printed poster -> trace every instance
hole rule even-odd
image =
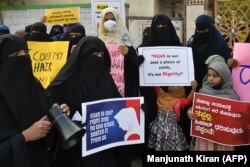
[[[144,101],[143,97],[133,97],[131,98],[118,98],[102,100],[92,102],[82,103],[82,110],[84,113],[82,114],[83,122],[84,124],[86,121],[86,132],[82,140],[82,155],[83,157],[106,149],[118,146],[135,144],[144,143],[144,125],[145,119],[144,112],[140,108]]]
[[[50,83],[54,78],[66,62],[67,58],[69,41],[45,42],[38,42],[28,41],[28,46],[30,55],[32,62],[32,67],[34,76],[39,80],[44,88],[47,88]]]
[[[197,120],[192,120],[191,129],[191,135],[194,136],[215,142],[215,143],[232,146],[249,145],[250,143],[250,121],[249,123],[250,117],[250,103],[248,102],[233,100],[206,95],[198,93],[195,93],[194,97],[193,106],[193,112],[197,114]]]
[[[190,86],[192,81],[194,80],[194,67],[193,60],[192,49],[188,47],[170,47],[164,46],[166,47],[139,47],[139,55],[143,55],[145,59],[143,63],[139,67],[140,86]]]

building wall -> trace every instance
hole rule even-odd
[[[2,18],[3,24],[7,24],[10,28],[11,33],[15,33],[18,30],[24,29],[25,27],[26,26],[32,24],[36,22],[39,22],[44,14],[45,10],[48,6],[41,6],[37,5],[39,6],[31,6],[27,9],[24,8],[20,9],[21,8],[17,9],[16,8],[3,10],[0,11]],[[96,35],[96,27],[93,27],[91,17],[91,10],[90,5],[82,4],[80,7],[80,20],[81,24],[85,27],[86,31],[86,35]],[[47,32],[49,32],[52,26],[53,25],[47,25]],[[62,7],[62,6],[55,5],[54,7]],[[68,7],[67,5],[63,5],[63,7]],[[72,6],[68,6],[69,7],[74,7]]]
[[[130,31],[134,37],[137,45],[141,42],[142,30],[145,24],[150,24],[151,22],[150,18],[152,18],[156,14],[162,13],[167,15],[174,20],[183,20],[181,31],[184,32],[178,32],[182,41],[185,43],[190,37],[194,32],[195,25],[194,24],[195,18],[199,15],[204,13],[204,0],[176,0],[173,7],[172,0],[125,0],[126,6],[126,14],[127,18],[132,17],[138,17],[149,18],[142,21],[138,21],[138,19],[132,19],[127,25]],[[23,5],[22,8],[15,10],[1,10],[0,15],[2,19],[2,23],[10,26],[12,34],[17,30],[22,29],[27,25],[31,24],[40,20],[44,13],[44,9],[55,6],[63,6],[65,7],[74,5],[81,6],[81,10],[80,19],[86,30],[87,35],[96,35],[96,28],[91,26],[91,0],[59,0],[55,1],[47,0],[24,0],[27,8]],[[36,6],[33,8],[29,8],[29,6]],[[48,31],[50,30],[51,26],[48,26]],[[21,5],[19,1],[16,5]],[[172,11],[176,14],[171,15]]]
[[[154,0],[125,0],[125,4],[129,4],[129,12],[131,12],[127,15],[134,16],[150,16],[154,15],[154,4],[157,2]],[[52,5],[69,4],[86,4],[91,3],[91,0],[24,0],[25,4],[28,5]],[[17,2],[16,4],[21,6],[21,2]]]
[[[90,0],[22,0],[24,1],[26,5],[53,5],[68,4],[80,4],[89,3],[92,1]],[[21,5],[21,4],[20,0],[19,2],[14,3],[20,5]]]
[[[155,10],[154,5],[155,7],[156,1],[154,0],[125,0],[125,3],[129,4],[129,16],[136,16],[151,17],[155,14]]]
[[[204,14],[204,0],[187,0],[186,3],[186,24],[185,29],[186,27],[186,32],[185,41],[183,42],[187,42],[190,37],[194,34],[195,28],[195,21],[198,16],[202,14]]]
[[[21,7],[16,7],[8,9],[7,7],[0,11],[0,15],[2,19],[2,23],[8,25],[10,28],[11,33],[15,33],[17,30],[24,29],[25,26],[32,24],[39,21],[44,14],[45,8],[49,8],[68,7],[79,6],[81,7],[80,14],[80,21],[86,29],[86,35],[96,35],[96,27],[93,27],[91,21],[91,0],[69,0],[55,1],[45,0],[41,1],[37,0],[25,0],[25,6],[23,6],[17,2],[16,5]],[[155,1],[153,0],[142,1],[138,0],[126,0],[126,16],[148,16],[152,17],[154,14],[154,6]],[[141,36],[141,33],[140,36],[134,36],[135,40],[139,44]],[[49,32],[51,28],[51,25],[47,25],[47,32]],[[129,30],[135,30],[132,26]]]

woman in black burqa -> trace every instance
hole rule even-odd
[[[153,17],[150,30],[147,39],[143,41],[140,47],[145,47],[164,46],[182,46],[182,45],[174,27],[170,19],[166,15],[158,14]],[[156,117],[158,112],[157,99],[157,95],[155,87],[140,87],[140,92],[141,96],[144,96],[144,101],[147,107],[146,117],[145,124],[146,130],[145,128],[146,141],[147,141],[149,134],[149,125]],[[166,91],[167,91],[169,87],[160,87]],[[137,60],[141,60],[139,59],[143,57],[142,56],[138,56]]]
[[[28,55],[16,56],[12,53],[16,53],[20,50],[28,50],[27,44],[23,38],[12,35],[3,35],[0,39],[0,74],[1,78],[0,85],[0,120],[1,124],[0,129],[0,166],[16,166],[20,167],[25,166],[42,166],[40,167],[48,166],[48,158],[46,153],[46,149],[44,137],[46,136],[51,126],[50,121],[40,120],[47,112],[49,107],[46,102],[37,86],[37,82],[34,78],[32,71],[31,61]],[[37,137],[28,142],[28,140],[25,136],[24,131],[32,126],[34,122],[39,123],[40,128],[37,126],[32,128],[36,128]],[[46,129],[43,132],[42,128]]]
[[[0,167],[25,167],[29,166],[44,167],[48,167],[50,162],[48,147],[49,149],[48,140],[48,135],[52,125],[45,117],[51,105],[48,100],[44,90],[38,80],[36,80],[32,72],[31,60],[29,56],[27,43],[24,38],[8,34],[0,37],[0,74],[1,78],[0,83],[0,120],[1,124],[0,129]],[[63,104],[59,107],[65,112],[69,111],[67,105]],[[56,133],[50,133],[51,135]]]
[[[45,142],[44,138],[50,130],[51,126],[50,122],[40,119],[46,114],[48,107],[40,91],[37,86],[37,83],[33,77],[31,63],[29,56],[24,53],[29,50],[26,43],[23,38],[12,35],[4,35],[0,37],[0,74],[1,78],[0,83],[0,120],[1,124],[0,129],[0,166],[44,166],[48,166],[48,158],[46,152]],[[30,135],[26,135],[28,131]]]
[[[109,72],[110,66],[110,58],[107,50],[104,43],[99,39],[95,37],[88,36],[83,38],[78,44],[70,57],[67,62],[58,74],[49,87],[49,88],[54,99],[58,101],[65,101],[69,106],[71,110],[71,118],[77,110],[80,113],[84,112],[81,108],[81,103],[86,102],[108,98],[121,97],[112,78]],[[81,142],[75,146],[63,152],[61,155],[60,161],[58,161],[60,166],[81,167],[95,167],[99,166],[106,167],[110,167],[115,166],[115,159],[112,150],[107,150],[96,153],[82,158],[81,153]]]

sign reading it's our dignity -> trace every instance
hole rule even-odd
[[[48,88],[47,87],[57,74],[66,62],[68,51],[68,47],[69,43],[68,41],[48,42],[38,42],[28,41],[28,46],[30,50],[30,55],[32,62],[33,73],[35,77],[39,80],[44,88]]]
[[[249,60],[250,54],[250,43],[235,43],[234,45],[233,54],[233,58],[237,60],[238,62],[238,66],[233,68],[232,71],[233,83],[234,89],[237,93],[242,101],[250,101],[250,95],[248,91],[245,90],[250,90],[250,58]]]
[[[143,97],[132,97],[130,98],[120,98],[108,99],[90,102],[82,103],[82,122],[86,124],[86,132],[82,140],[82,155],[83,157],[106,149],[118,146],[127,145],[133,144],[144,143],[144,124],[145,120],[144,111],[141,110],[141,106],[144,102]]]
[[[220,144],[233,146],[246,145],[250,145],[250,121],[249,123],[250,115],[250,103],[246,102],[233,100],[211,96],[198,93],[195,93],[194,97],[193,106],[193,111],[197,116],[197,120],[192,120],[191,129],[191,135],[194,136],[215,142]]]
[[[187,47],[170,47],[164,46],[166,47],[139,47],[139,55],[143,55],[145,59],[143,63],[139,66],[140,82],[140,86],[186,86],[190,85],[192,80],[194,80],[194,68],[192,52],[191,48]]]
[[[108,44],[106,45],[110,55],[111,61],[111,65],[110,74],[111,74],[114,81],[117,87],[120,94],[124,97],[125,91],[124,74],[124,57],[118,50],[119,45],[117,44]]]

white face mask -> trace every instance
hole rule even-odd
[[[112,20],[109,20],[104,22],[104,27],[110,32],[114,31],[115,30],[117,26],[116,21]]]

